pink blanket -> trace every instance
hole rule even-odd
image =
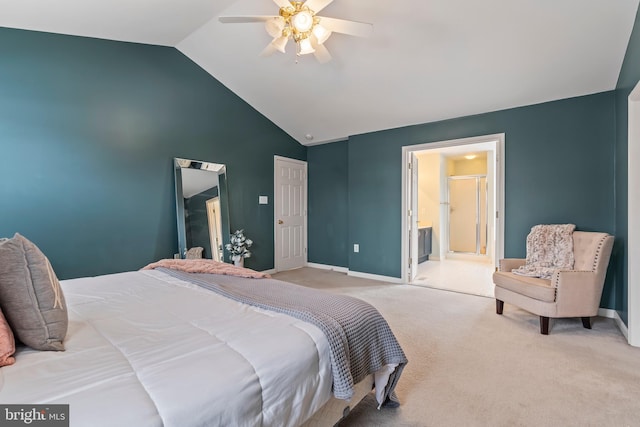
[[[164,259],[146,266],[141,270],[146,270],[158,268],[166,268],[191,273],[204,273],[234,276],[248,278],[271,278],[269,274],[258,272],[247,268],[237,267],[233,265],[208,259]]]

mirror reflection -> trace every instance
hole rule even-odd
[[[180,258],[206,258],[225,262],[224,244],[228,242],[230,236],[226,168],[224,164],[220,164],[186,159],[174,158],[178,244]]]

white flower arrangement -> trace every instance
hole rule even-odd
[[[245,237],[243,233],[244,230],[236,230],[230,237],[230,242],[225,245],[226,250],[230,252],[233,261],[238,261],[244,258],[247,258],[251,256],[251,252],[247,249],[253,245],[252,240]]]

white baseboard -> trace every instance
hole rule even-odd
[[[618,327],[624,336],[628,343],[629,340],[628,329],[616,311],[615,313],[615,320]]]
[[[614,319],[616,324],[624,336],[628,341],[628,329],[620,317],[616,310],[609,309],[599,308],[598,315],[603,317],[610,318]]]
[[[334,266],[322,264],[308,262],[306,265],[309,267],[314,268],[326,270],[330,270],[342,273],[347,273],[349,272],[348,268],[344,267]]]
[[[352,271],[348,271],[348,275],[350,276],[380,281],[395,283],[403,283],[401,278],[386,276],[372,274]]]
[[[336,271],[336,272],[345,273],[350,276],[380,281],[395,283],[403,283],[402,279],[394,277],[378,275],[360,272],[350,271],[348,268],[307,262],[307,266],[313,268]]]
[[[263,273],[268,274],[272,275],[270,274],[275,274],[277,271],[274,269],[268,269],[270,270],[266,270],[260,271]]]
[[[598,311],[598,316],[604,317],[607,318],[615,318],[616,313],[617,314],[615,310],[602,308],[599,308]]]

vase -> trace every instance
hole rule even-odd
[[[244,258],[242,257],[238,257],[233,260],[234,261],[234,265],[238,267],[244,267]]]

